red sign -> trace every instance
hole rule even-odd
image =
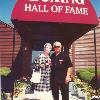
[[[72,23],[93,24],[98,24],[98,19],[96,15],[95,11],[92,5],[91,4],[90,0],[17,0],[17,1],[12,13],[12,17],[13,21],[15,19],[22,21],[32,21],[51,22],[55,22]]]

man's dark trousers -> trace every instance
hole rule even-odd
[[[52,86],[52,92],[54,99],[55,100],[59,100],[59,88],[61,90],[62,100],[69,100],[69,88],[68,84],[63,83],[59,83],[55,81],[53,81]]]

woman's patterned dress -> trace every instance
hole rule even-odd
[[[40,54],[37,58],[37,60],[36,58],[33,64],[33,69],[36,69],[34,70],[39,71],[41,68],[41,78],[40,83],[34,83],[34,87],[35,85],[34,90],[39,91],[50,91],[50,77],[51,69],[50,65],[51,67],[50,63],[51,65],[51,60],[49,56],[45,56],[44,54]],[[33,73],[34,75],[34,72]]]

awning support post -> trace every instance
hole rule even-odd
[[[97,62],[96,49],[96,36],[95,27],[94,30],[94,47],[95,59],[95,79],[96,85],[98,85],[97,80]],[[98,95],[97,91],[97,87],[95,88],[96,92],[96,95]]]

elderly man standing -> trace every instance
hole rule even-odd
[[[62,98],[62,100],[69,100],[69,90],[68,85],[69,81],[71,81],[72,68],[72,64],[68,53],[67,51],[66,53],[61,51],[62,46],[60,42],[56,42],[53,44],[54,52],[51,56],[51,61],[52,65],[51,70],[51,86],[52,92],[54,99],[55,100],[59,100],[59,90],[61,90]]]

